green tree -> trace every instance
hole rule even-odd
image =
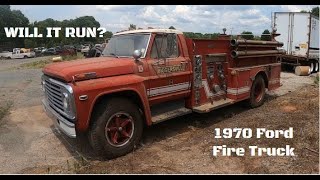
[[[319,17],[319,6],[312,8],[311,13],[312,14],[315,16]]]
[[[308,12],[315,16],[319,17],[319,6],[312,8],[312,10],[310,11],[302,10],[299,12],[308,13]]]
[[[25,39],[24,42],[25,48],[33,48],[37,47],[37,44],[34,40],[30,39]]]
[[[245,39],[250,40],[254,39],[254,36],[252,32],[248,31],[243,31],[241,34],[243,35],[241,37]]]
[[[106,39],[107,38],[111,38],[113,35],[114,34],[110,31],[106,31],[104,34],[104,38]]]
[[[101,24],[97,21],[96,21],[94,17],[90,16],[84,16],[74,19],[59,21],[49,18],[42,21],[35,22],[29,26],[34,27],[38,27],[39,31],[44,33],[44,37],[42,38],[37,38],[36,40],[38,45],[44,45],[45,47],[49,47],[61,45],[73,45],[86,43],[91,42],[91,43],[95,43],[99,41],[103,42],[103,39],[98,37],[91,37],[77,38],[79,37],[71,38],[72,37],[67,38],[65,37],[65,33],[64,29],[67,27],[81,27],[79,28],[85,27],[89,27],[93,28],[94,27],[99,28]],[[62,29],[59,34],[59,38],[46,38],[46,28],[49,27],[61,27]]]
[[[106,39],[110,39],[113,35],[113,33],[111,31],[107,31],[104,33],[104,37],[99,39],[100,42],[105,42]]]
[[[267,41],[271,41],[271,37],[270,32],[267,28],[266,30],[264,30],[261,36],[261,40]]]
[[[176,29],[172,26],[170,26],[169,29]]]
[[[136,25],[132,24],[130,24],[129,29],[130,30],[136,30]]]
[[[9,37],[11,38],[6,37],[5,30],[4,32],[4,27],[28,27],[29,23],[29,21],[20,10],[11,10],[10,5],[0,5],[0,43],[10,42],[10,43],[12,47],[10,48],[17,47],[24,47],[24,40],[25,39],[16,37],[17,38]]]

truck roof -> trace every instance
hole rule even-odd
[[[136,33],[169,33],[184,34],[181,31],[173,29],[140,29],[138,30],[132,30],[121,32],[114,34],[115,35],[131,34]]]

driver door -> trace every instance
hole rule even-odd
[[[165,102],[178,99],[182,99],[187,96],[190,91],[191,87],[190,76],[191,78],[191,62],[189,58],[183,56],[181,52],[181,45],[179,41],[178,35],[173,33],[164,33],[162,34],[156,34],[153,39],[150,54],[150,59],[148,60],[148,64],[150,73],[149,84],[149,88],[147,91],[148,96],[150,105],[159,104],[157,103]]]

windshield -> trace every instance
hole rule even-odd
[[[127,57],[131,57],[135,49],[136,50],[140,50],[142,54],[141,58],[144,58],[146,53],[148,43],[150,35],[151,34],[124,34],[126,35],[122,35],[114,36],[110,39],[108,44],[106,48],[105,48],[103,52],[103,56],[114,56],[119,57],[123,56]]]

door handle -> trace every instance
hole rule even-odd
[[[188,64],[188,61],[182,61],[179,63],[184,64]]]

